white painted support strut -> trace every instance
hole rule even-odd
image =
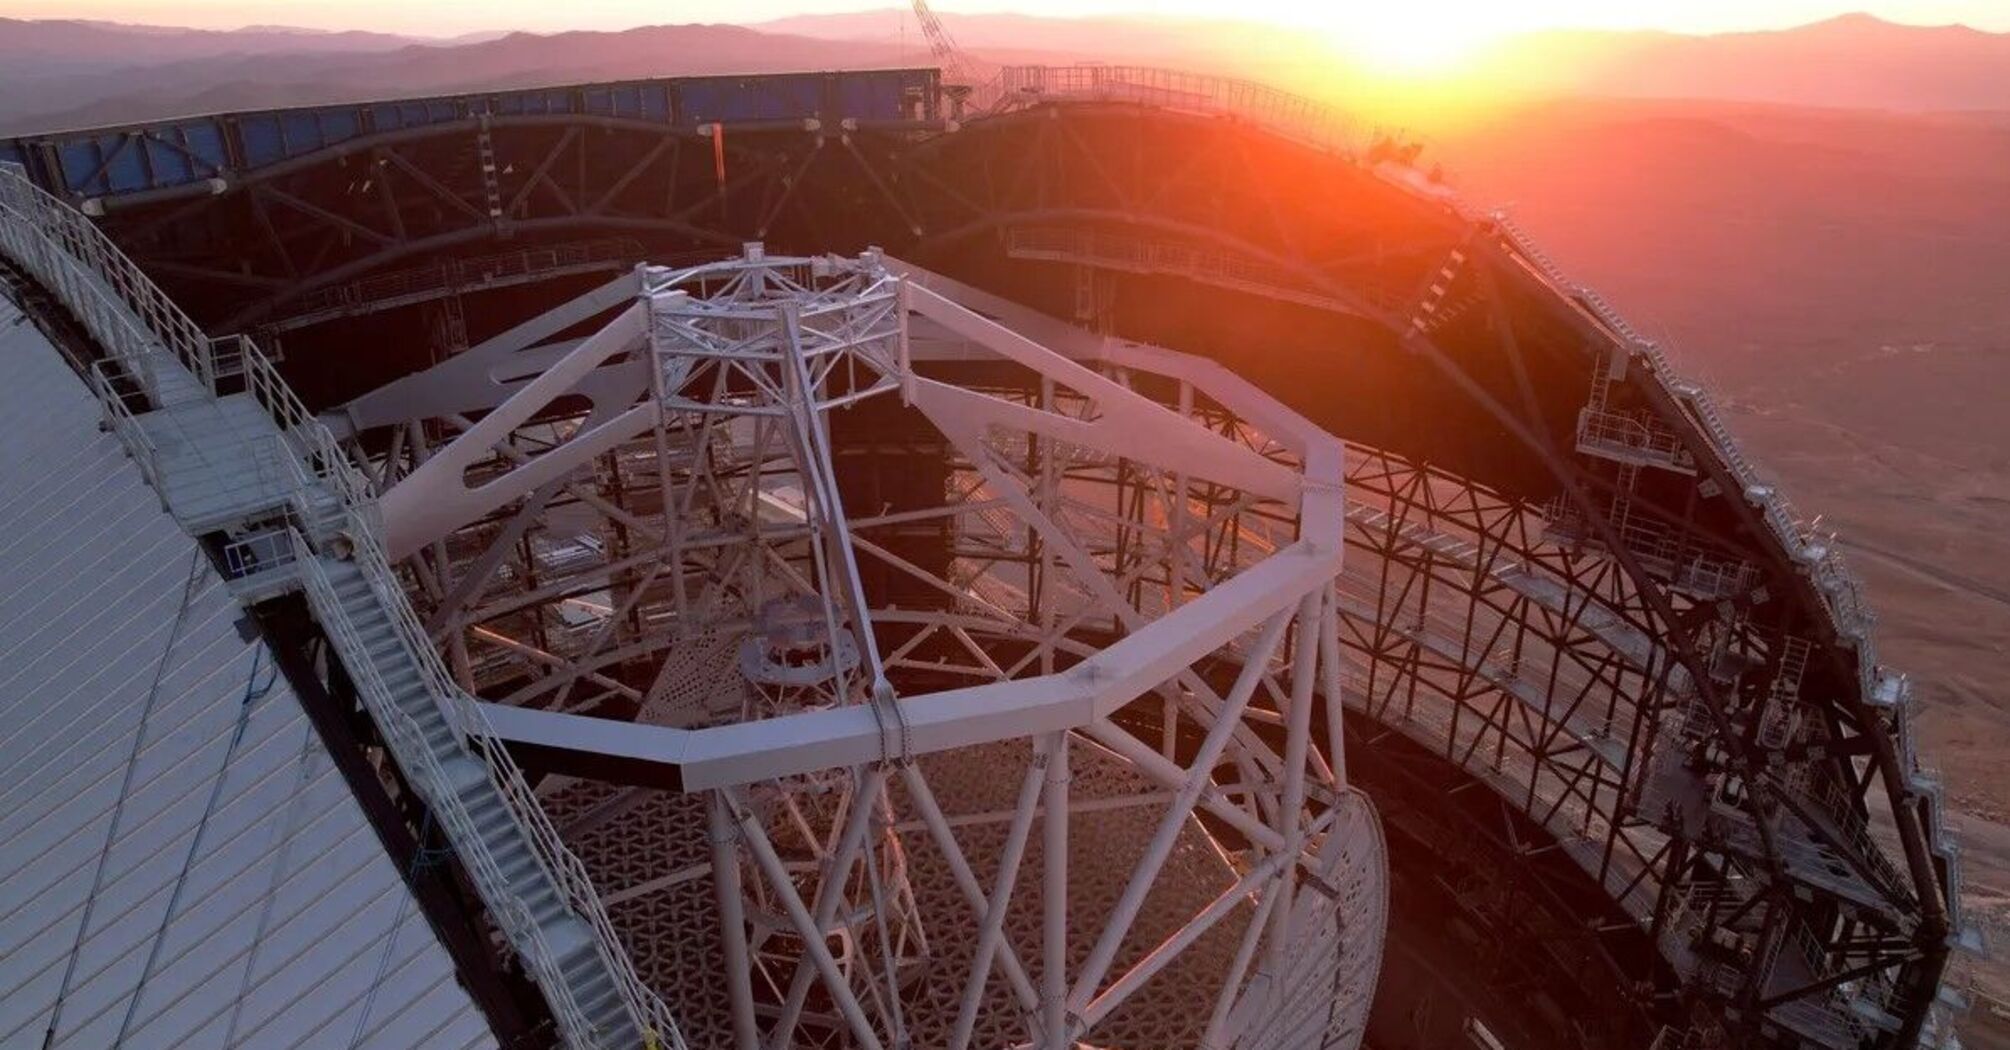
[[[1260,683],[1267,663],[1289,623],[1289,614],[1280,614],[1270,621],[1249,651],[1243,668],[1225,701],[1222,710],[1187,770],[1173,802],[1169,804],[1150,843],[1134,866],[1129,882],[1104,926],[1103,931],[1080,970],[1069,998],[1070,1011],[1079,1014],[1087,1005],[1115,957],[1157,875],[1205,789],[1211,785],[1214,766],[1231,737],[1244,708]]]
[[[1043,786],[1045,821],[1043,832],[1043,967],[1042,1022],[1047,1050],[1067,1050],[1066,975],[1068,914],[1069,776],[1069,735],[1065,732],[1052,733],[1048,747],[1049,759]]]
[[[989,911],[988,898],[970,867],[967,857],[957,841],[929,785],[916,766],[910,765],[902,768],[903,783],[920,812],[933,840],[950,865],[953,877],[975,916],[980,918]],[[999,948],[1005,971],[1021,1007],[1030,1017],[1036,1006],[1036,996],[1026,971],[1013,945],[1007,940]],[[1051,778],[1053,765],[1050,761],[1048,774]]]
[[[802,900],[787,869],[748,803],[732,789],[723,789],[724,794],[754,858],[791,921],[803,934],[804,948],[859,1044],[869,1050],[881,1050],[882,1044],[821,935],[813,932],[821,929]]]
[[[725,956],[723,961],[731,1006],[736,1050],[759,1050],[759,1041],[751,984],[752,964],[748,941],[738,849],[739,838],[729,803],[722,792],[713,792],[708,801],[709,835],[714,886]]]
[[[507,376],[515,394],[475,421],[447,411],[460,439],[415,450],[416,470],[385,501],[395,535],[436,553],[416,567],[434,598],[489,590],[488,598],[447,601],[444,647],[474,637],[466,668],[500,653],[533,679],[483,711],[500,742],[539,747],[570,772],[614,760],[621,777],[712,793],[712,871],[735,1047],[782,1050],[811,1037],[894,1047],[911,1038],[962,1050],[1022,1025],[1024,1045],[1065,1050],[1123,1031],[1212,927],[1249,917],[1236,956],[1196,964],[1235,987],[1200,990],[1191,1019],[1232,1044],[1247,1035],[1237,990],[1307,950],[1290,926],[1318,903],[1290,886],[1318,836],[1322,784],[1338,776],[1309,741],[1314,703],[1338,687],[1322,636],[1334,627],[1329,582],[1341,566],[1343,447],[1217,364],[1147,347],[1057,331],[1063,353],[961,301],[890,277],[874,259],[777,260],[753,253],[689,271],[644,270],[645,295],[603,331],[572,345],[532,348],[545,374]],[[853,403],[900,397],[952,447],[941,506],[847,508],[832,427]],[[444,554],[447,532],[554,484],[570,498],[526,512],[555,531],[523,573],[501,574],[488,541],[471,584]],[[849,655],[822,679],[780,683],[706,654],[746,640]],[[587,715],[598,695],[568,704],[573,682],[606,695],[615,665],[660,658],[636,722]],[[611,389],[632,347],[646,346],[643,390],[549,427],[544,406],[589,379]],[[855,550],[928,587],[940,608],[874,608]],[[934,774],[985,754],[1025,755],[1009,797]],[[943,571],[882,530],[925,523],[951,537],[973,569]],[[554,609],[572,629],[549,640],[484,646],[483,629],[512,637],[501,618]],[[952,382],[958,363],[991,361],[1032,373],[1019,398]],[[947,942],[955,960],[949,993],[916,998],[905,976]],[[1130,704],[1163,698],[1167,735],[1148,744],[1111,719]],[[1108,825],[1138,829],[1113,856],[1076,839]],[[499,456],[515,469],[472,491],[460,479]],[[604,496],[605,486],[653,476],[637,502]],[[1208,878],[1204,894],[1155,894],[1166,879]],[[893,683],[973,682],[892,699]],[[1241,666],[1232,687],[1202,673],[1213,660]],[[1247,851],[1206,850],[1209,829],[1223,829]],[[913,879],[953,880],[950,908]],[[985,562],[991,544],[1010,546],[1022,561]],[[943,861],[914,862],[916,834]],[[1006,988],[1017,1009],[990,1016]],[[1217,551],[1216,533],[1248,539]],[[717,683],[719,703],[690,696]],[[954,828],[988,825],[959,844]]]
[[[969,1043],[1003,931],[1005,917],[1010,904],[1025,848],[1044,785],[1047,768],[1052,760],[1044,743],[1038,747],[1024,777],[999,864],[997,879],[979,929],[977,945],[950,1043],[952,1050],[965,1050]]]
[[[825,863],[812,908],[812,926],[797,931],[804,939],[822,940],[825,931],[836,918],[844,899],[843,889],[860,854],[870,827],[873,809],[886,781],[885,767],[877,766],[855,774],[857,785],[838,845]],[[810,959],[799,960],[778,1018],[772,1030],[770,1045],[777,1050],[786,1050],[790,1047],[813,977]]]
[[[577,435],[563,446],[476,488],[465,483],[466,469],[485,458],[516,429],[611,356],[639,348],[645,335],[646,309],[638,302],[488,414],[383,495],[381,502],[388,555],[400,559],[447,532],[567,474],[603,452],[646,431],[656,418],[654,406],[638,405],[593,431]]]

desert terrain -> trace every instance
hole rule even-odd
[[[2010,115],[1882,113],[1688,101],[1575,102],[1520,110],[1439,143],[1469,199],[1505,203],[1560,262],[1666,344],[1681,369],[1706,378],[1727,404],[1733,427],[1763,466],[1777,473],[1800,512],[1837,531],[1880,616],[1876,636],[1880,658],[1915,678],[1922,760],[1942,772],[1963,857],[1967,907],[1997,945],[2010,945],[2010,691]],[[2010,1047],[2010,964],[1970,959],[1978,997],[1966,1027],[1969,1047]]]

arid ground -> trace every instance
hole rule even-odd
[[[1442,145],[1474,201],[1505,202],[1564,265],[1669,344],[1679,366],[1707,378],[1728,403],[1733,427],[1763,466],[1777,472],[1800,511],[1837,530],[1878,611],[1880,657],[1916,679],[1922,759],[1942,772],[1963,853],[1967,907],[1997,944],[2010,946],[2010,587],[2010,114],[1906,115],[1684,102],[1584,103],[1527,111]],[[2010,1047],[2010,963],[1974,962],[1977,999],[1965,1032],[1970,1047]]]

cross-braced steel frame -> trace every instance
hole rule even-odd
[[[1355,1046],[1364,1032],[1387,906],[1379,825],[1340,767],[1338,543],[1300,537],[1340,528],[1340,445],[1218,365],[1146,347],[1112,347],[1093,361],[1074,361],[990,315],[990,301],[950,281],[890,272],[878,258],[771,259],[754,247],[738,262],[644,270],[349,405],[343,420],[383,491],[384,530],[464,687],[491,697],[504,739],[554,757],[544,799],[587,857],[633,946],[663,993],[683,1011],[685,1037],[719,1045]],[[924,448],[880,471],[871,452],[896,443]],[[937,468],[901,485],[898,469],[924,459]],[[694,803],[643,790],[670,783]]]
[[[1401,167],[1304,143],[1251,124],[1138,100],[1034,98],[947,135],[776,129],[728,135],[727,180],[674,132],[562,119],[503,127],[491,142],[502,162],[503,223],[483,214],[470,140],[417,134],[293,162],[217,199],[115,214],[114,232],[211,319],[281,319],[317,292],[372,272],[511,238],[570,240],[621,230],[658,256],[757,238],[810,251],[877,244],[1057,317],[1216,359],[1352,443],[1358,500],[1344,533],[1360,556],[1339,590],[1347,663],[1370,714],[1468,768],[1559,837],[1532,849],[1570,852],[1595,890],[1624,906],[1638,929],[1615,939],[1615,966],[1697,1008],[1663,1016],[1725,1028],[1735,1040],[1910,1043],[1926,1024],[1959,920],[1956,871],[1939,822],[1938,788],[1913,754],[1903,679],[1877,664],[1861,599],[1826,538],[1811,533],[1745,459],[1707,399],[1594,295],[1571,284],[1504,219],[1472,215]],[[388,483],[463,427],[450,413],[374,435],[370,460]],[[554,554],[496,521],[477,554],[549,584]],[[615,489],[566,483],[543,497],[551,508],[604,514],[641,481],[610,462]],[[614,658],[562,686],[573,706],[622,702]],[[533,623],[490,674],[548,661],[554,626]],[[943,448],[894,429],[870,439],[919,471]],[[949,563],[872,568],[913,583],[917,604]],[[871,524],[912,541],[941,523],[889,512]],[[1893,851],[1870,835],[1873,793],[1891,813]],[[524,458],[565,435],[517,436]]]

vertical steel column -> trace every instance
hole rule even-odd
[[[737,834],[728,804],[721,793],[713,792],[708,801],[712,871],[725,957],[724,963],[732,1009],[735,1050],[759,1050],[759,1040],[751,984],[751,962],[744,911],[743,889],[740,875]]]
[[[1044,781],[1043,870],[1043,951],[1041,996],[1044,1050],[1069,1050],[1066,973],[1068,920],[1069,762],[1067,731],[1053,733],[1048,740],[1048,763]]]

